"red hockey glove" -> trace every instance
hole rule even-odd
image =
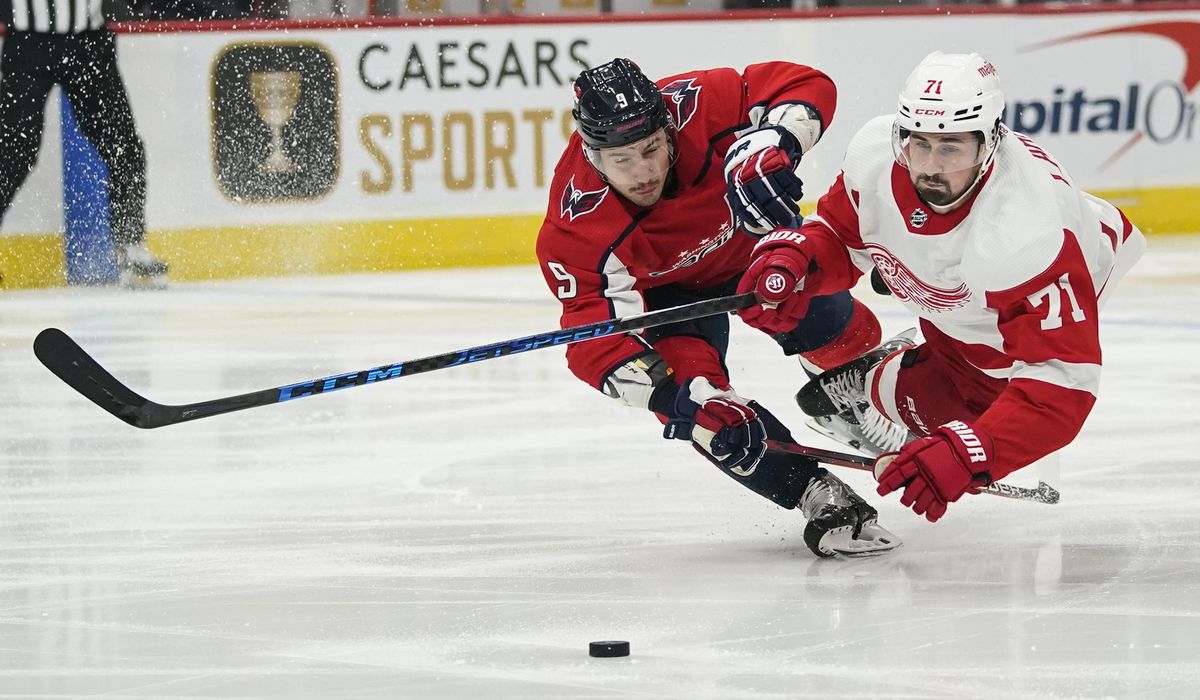
[[[764,237],[755,247],[750,265],[739,282],[737,294],[754,291],[762,303],[738,311],[739,316],[749,325],[772,335],[792,331],[807,312],[812,295],[804,292],[804,284],[810,268],[810,257],[806,250],[804,234],[790,229],[782,229]]]
[[[747,230],[756,234],[766,233],[778,227],[791,226],[800,213],[797,203],[803,195],[802,182],[794,171],[800,160],[801,152],[794,136],[783,127],[768,127],[747,134],[733,143],[725,156],[726,197],[732,211]]]
[[[881,455],[875,462],[875,475],[879,484],[877,491],[882,496],[904,487],[900,503],[913,509],[919,515],[923,513],[930,522],[935,522],[944,515],[949,503],[956,501],[965,493],[978,493],[978,487],[987,486],[992,480],[990,473],[993,455],[993,444],[990,437],[979,429],[961,421],[953,421],[936,429],[931,436],[912,441],[902,447],[899,451]]]
[[[672,415],[664,432],[664,438],[689,439],[712,460],[723,468],[741,476],[750,476],[766,452],[764,425],[753,408],[729,387],[719,388],[704,378],[695,378],[679,387]]]

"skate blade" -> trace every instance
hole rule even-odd
[[[831,554],[849,558],[861,558],[878,556],[896,549],[904,543],[898,536],[875,523],[871,523],[863,527],[857,538],[853,538],[853,526],[845,526],[832,529],[823,536],[819,544],[820,549]]]
[[[875,456],[863,450],[859,441],[854,439],[845,437],[842,433],[835,432],[818,422],[819,419],[814,417],[805,421],[805,425],[811,430],[840,444],[845,445],[868,456]]]

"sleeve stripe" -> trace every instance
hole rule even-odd
[[[608,291],[613,288],[617,293],[632,294],[636,295],[638,300],[638,310],[631,313],[640,313],[644,310],[640,294],[631,290],[636,281],[629,272],[627,266],[616,257],[616,251],[624,240],[632,234],[637,227],[640,220],[649,214],[651,210],[646,210],[635,215],[630,223],[608,247],[605,252],[596,271],[602,280],[600,294],[604,297],[609,299],[609,318],[618,318],[622,315],[621,310],[626,307],[624,303],[618,308],[617,300]],[[611,282],[609,274],[616,275],[620,279]],[[626,281],[620,278],[628,277],[632,278]]]
[[[645,311],[643,298],[640,292],[634,290],[636,279],[629,271],[627,266],[617,256],[613,250],[605,257],[603,273],[605,286],[602,292],[603,296],[609,299],[614,318],[618,318],[641,313]]]
[[[867,379],[872,404],[891,420],[899,425],[907,424],[897,403],[898,385],[898,377],[901,366],[901,362],[893,360],[900,360],[903,356],[903,351],[893,353],[886,358],[877,366],[868,372]]]
[[[1011,380],[1020,379],[1036,380],[1073,390],[1085,391],[1093,395],[1098,393],[1101,365],[1092,363],[1072,363],[1059,360],[1048,360],[1040,363],[1026,363],[1018,360],[1009,368],[984,369],[978,368],[983,373],[994,378]]]

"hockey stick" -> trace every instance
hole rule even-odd
[[[57,328],[47,328],[39,333],[33,344],[35,355],[53,373],[83,396],[121,420],[135,427],[149,429],[387,380],[496,358],[542,348],[570,344],[637,330],[736,311],[755,303],[755,293],[748,292],[605,321],[531,335],[515,339],[329,377],[301,382],[241,395],[182,405],[167,405],[148,400],[130,389],[106,370],[65,333]]]
[[[768,449],[775,452],[806,456],[826,464],[874,473],[874,458],[858,455],[838,452],[775,440],[767,440]],[[1000,482],[994,482],[988,486],[980,489],[981,493],[1013,499],[1048,504],[1057,504],[1060,499],[1060,492],[1048,484],[1039,480],[1037,489],[1014,486]]]

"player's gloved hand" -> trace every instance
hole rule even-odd
[[[679,386],[672,413],[664,431],[664,438],[689,439],[702,451],[725,469],[746,477],[753,472],[766,452],[766,432],[762,421],[747,400],[738,395],[729,387],[717,387],[705,378],[696,378]]]
[[[751,264],[740,280],[737,289],[738,294],[754,291],[762,303],[737,311],[740,317],[749,325],[772,335],[792,331],[807,312],[812,295],[804,291],[805,281],[810,274],[811,258],[806,249],[804,235],[792,229],[781,229],[766,236],[757,244],[752,254]]]
[[[801,152],[795,137],[783,127],[768,127],[747,134],[733,143],[725,156],[726,197],[732,211],[745,228],[752,233],[763,234],[779,227],[791,225],[800,212],[797,202],[803,195],[802,182],[795,172],[795,167],[800,163]]]
[[[993,443],[990,437],[978,428],[962,421],[953,421],[936,429],[930,436],[909,442],[898,451],[883,454],[875,461],[875,475],[879,485],[877,491],[882,496],[904,487],[901,502],[934,523],[943,516],[949,503],[956,501],[966,493],[979,493],[978,488],[989,485],[993,480],[990,474],[993,456]]]

